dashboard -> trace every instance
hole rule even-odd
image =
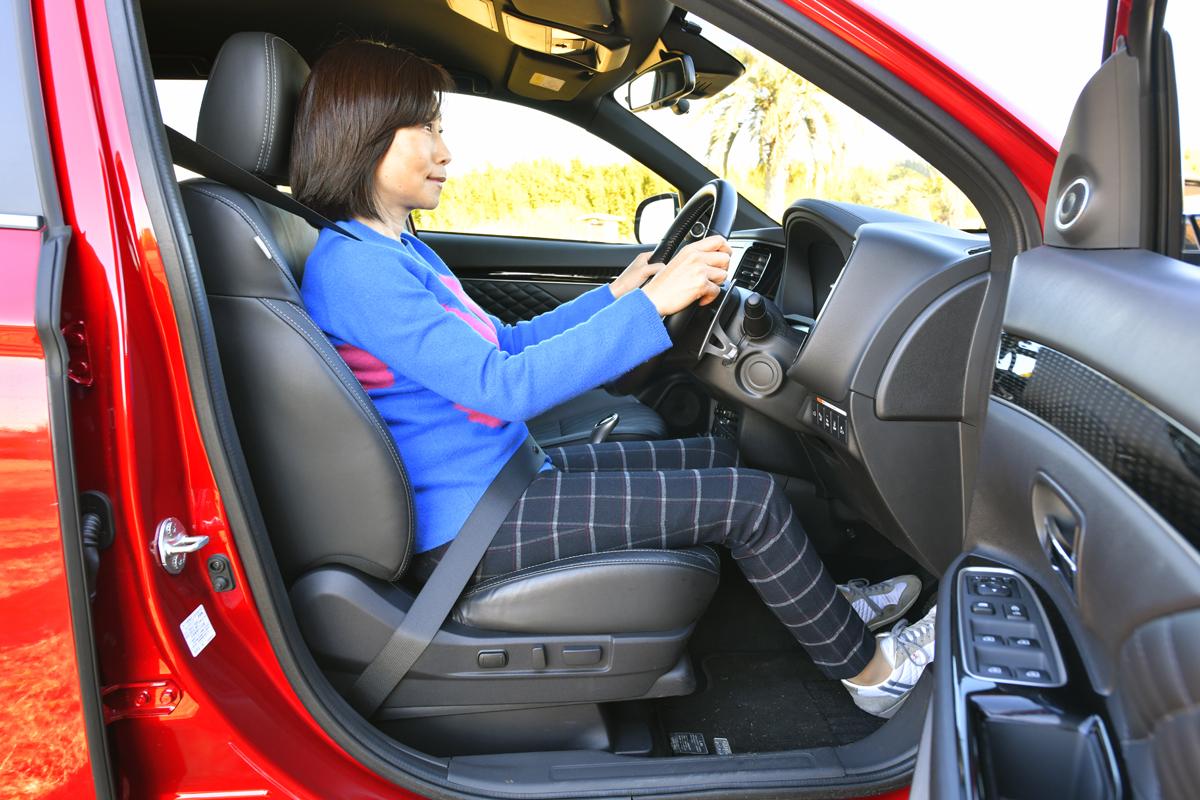
[[[682,348],[697,360],[692,370],[719,399],[713,432],[738,437],[760,467],[783,474],[811,476],[821,493],[854,512],[934,572],[941,572],[958,553],[966,505],[960,455],[975,442],[987,395],[971,375],[991,375],[986,365],[996,355],[984,343],[995,337],[976,335],[999,321],[987,310],[997,308],[1002,294],[989,273],[990,251],[987,238],[895,213],[842,203],[801,199],[786,211],[782,227],[733,232],[731,277],[720,303],[698,315]]]

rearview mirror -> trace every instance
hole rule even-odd
[[[634,112],[663,108],[693,92],[695,88],[695,70],[691,57],[685,53],[662,61],[639,73],[626,86],[625,100],[630,110]]]

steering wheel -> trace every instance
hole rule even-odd
[[[650,263],[668,263],[685,245],[712,235],[729,236],[736,218],[738,197],[736,189],[728,181],[717,178],[703,185],[679,211],[650,257]],[[646,383],[662,358],[661,353],[608,384],[610,390],[623,394],[631,394]],[[663,318],[672,341],[679,341],[695,313],[697,303]]]

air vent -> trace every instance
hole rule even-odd
[[[756,290],[761,281],[771,257],[771,251],[764,245],[753,245],[745,252],[738,269],[735,284],[752,291]]]

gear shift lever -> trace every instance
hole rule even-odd
[[[620,418],[618,413],[613,413],[608,416],[598,421],[593,428],[590,439],[590,444],[599,444],[605,441],[609,435],[619,422]]]

